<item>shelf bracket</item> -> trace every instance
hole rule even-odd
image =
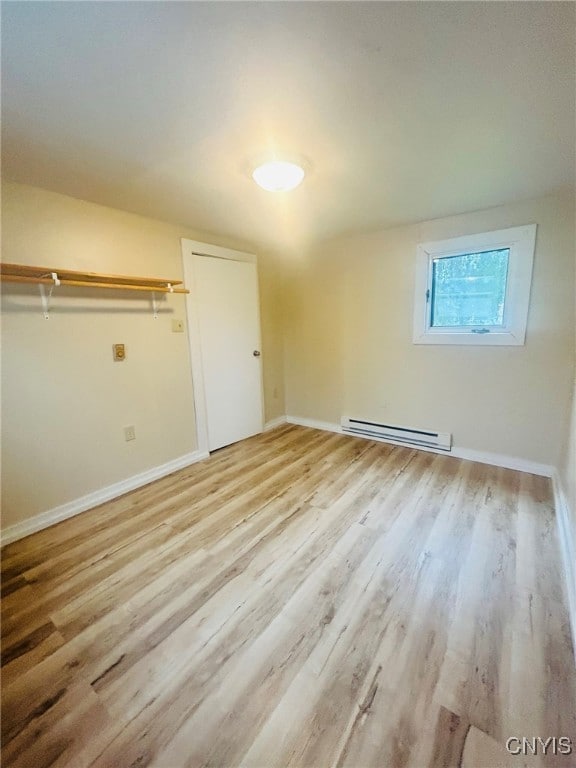
[[[49,320],[50,304],[54,287],[61,285],[56,272],[53,272],[49,275],[53,281],[53,284],[51,284],[47,293],[44,283],[39,283],[39,291],[41,299],[44,319]]]
[[[151,300],[153,313],[153,317],[154,319],[158,319],[158,309],[156,293],[152,291],[151,296]]]

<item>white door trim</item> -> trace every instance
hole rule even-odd
[[[184,277],[186,286],[190,292],[187,297],[186,304],[194,404],[195,412],[197,452],[209,452],[208,426],[203,367],[200,337],[200,329],[196,289],[197,283],[192,255],[200,255],[253,263],[257,265],[257,258],[255,254],[234,250],[181,237],[181,245]],[[257,283],[258,301],[258,317],[259,347],[261,351],[261,340],[259,287]],[[262,374],[261,376],[262,407],[264,407]],[[262,425],[264,422],[264,413],[262,413]]]
[[[218,258],[229,259],[237,261],[243,261],[257,264],[257,257],[255,254],[238,251],[214,245],[183,238],[181,240],[183,257],[190,254],[210,256]]]

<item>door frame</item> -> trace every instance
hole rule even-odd
[[[185,238],[181,238],[182,261],[185,284],[190,292],[186,297],[186,309],[195,417],[197,450],[209,454],[208,426],[202,354],[200,336],[200,328],[198,306],[197,285],[193,256],[204,256],[252,263],[256,265],[257,285],[258,349],[262,350],[260,304],[257,255],[234,250],[211,244]],[[260,382],[262,413],[261,418],[262,429],[264,422],[264,396],[262,362],[260,368]]]

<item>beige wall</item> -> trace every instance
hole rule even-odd
[[[495,453],[556,466],[568,415],[569,373],[574,355],[574,200],[568,196],[555,196],[366,235],[338,239],[323,245],[291,269],[285,296],[286,333],[285,340],[286,402],[287,414],[339,423],[342,413],[398,424],[451,432],[456,446],[473,450]],[[537,241],[526,345],[521,347],[497,347],[433,346],[412,344],[412,330],[416,245],[421,242],[535,222],[538,226]]]
[[[265,403],[265,420],[269,422],[285,414],[284,378],[283,325],[282,276],[283,265],[280,257],[267,254],[265,256],[259,255],[258,267],[261,314],[261,321],[264,399]]]
[[[457,446],[559,465],[561,436],[566,430],[574,348],[574,201],[568,197],[551,197],[328,243],[289,265],[270,255],[259,254],[266,420],[286,414],[337,423],[343,413],[452,432]],[[58,290],[50,321],[43,320],[36,288],[3,287],[2,373],[3,419],[3,528],[183,455],[196,449],[189,355],[186,334],[171,333],[171,318],[186,318],[184,297],[169,296],[158,320],[153,320],[147,297]],[[415,253],[417,242],[532,222],[539,224],[527,342],[524,347],[440,347],[411,344]],[[248,250],[245,245],[22,185],[6,183],[3,188],[3,261],[120,273],[181,277],[181,236]],[[564,483],[574,501],[574,438],[563,456]],[[118,341],[127,344],[126,363],[113,363],[111,346]],[[122,428],[130,423],[136,426],[137,441],[125,443]]]
[[[55,294],[50,320],[43,320],[37,288],[12,285],[3,285],[2,352],[2,502],[3,528],[195,450],[195,426],[187,334],[171,333],[171,318],[186,319],[184,296],[167,296],[158,319],[154,321],[147,294],[116,294],[60,288]],[[180,240],[181,236],[247,250],[246,245],[26,186],[4,183],[2,206],[3,218],[2,261],[104,272],[182,278]],[[266,419],[270,419],[284,412],[280,302],[276,263],[259,253]],[[112,362],[112,343],[126,343],[127,359],[122,363]],[[124,441],[123,426],[135,424],[137,440]]]
[[[571,406],[559,469],[559,475],[561,484],[568,504],[571,521],[571,546],[576,549],[576,380],[571,395]]]

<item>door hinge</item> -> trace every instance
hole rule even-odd
[[[430,298],[430,289],[427,289],[426,292],[426,302],[429,302]]]

